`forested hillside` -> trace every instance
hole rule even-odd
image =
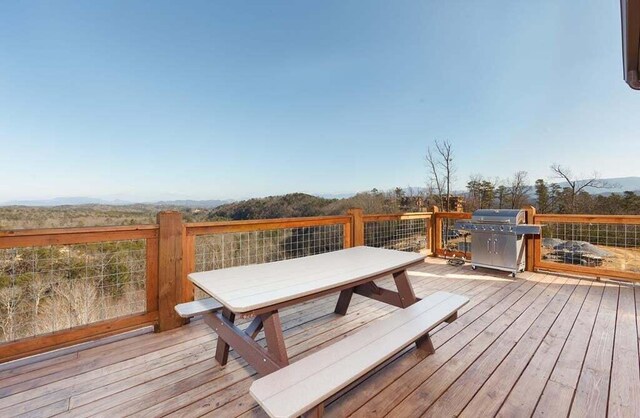
[[[316,216],[325,213],[327,207],[336,201],[336,199],[327,199],[302,193],[294,193],[281,196],[271,196],[263,198],[257,198],[226,204],[213,209],[209,212],[208,219],[221,219],[219,218],[238,220],[255,219],[281,218],[311,216]]]
[[[162,210],[178,210],[182,212],[185,220],[189,222],[195,222],[204,220],[209,212],[205,209],[196,209],[187,207],[136,204],[132,205],[69,205],[46,207],[24,206],[0,206],[0,230],[13,229],[57,228],[66,227],[101,226],[143,224],[150,224],[155,223],[157,213]]]
[[[423,198],[398,188],[392,191],[384,192],[374,189],[372,191],[359,193],[352,197],[343,199],[329,199],[302,193],[296,193],[279,196],[273,196],[251,199],[222,205],[209,211],[208,220],[230,219],[235,220],[260,219],[332,215],[345,214],[348,209],[353,207],[362,208],[365,213],[389,213],[403,211],[417,211],[423,203]]]

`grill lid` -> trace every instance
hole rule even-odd
[[[475,211],[474,210],[471,221],[475,223],[509,224],[516,225],[520,223],[524,223],[524,211],[516,209],[479,209]]]

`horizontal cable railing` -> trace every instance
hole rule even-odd
[[[607,216],[585,215],[535,215],[535,223],[543,225],[542,235],[535,246],[535,267],[545,269],[627,279],[640,279],[640,216]]]
[[[137,326],[154,324],[157,317],[158,306],[157,291],[157,269],[158,227],[154,225],[139,226],[0,231],[0,360],[5,360],[126,330]]]

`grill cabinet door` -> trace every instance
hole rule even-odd
[[[515,245],[515,236],[504,234],[494,234],[492,238],[493,240],[492,249],[494,252],[492,260],[493,259],[494,266],[503,268],[516,269],[516,259],[517,257]]]
[[[492,233],[488,232],[474,232],[472,235],[472,241],[471,256],[472,264],[492,265],[492,254],[493,248]]]

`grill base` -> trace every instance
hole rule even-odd
[[[502,271],[510,272],[511,273],[511,277],[515,278],[518,272],[523,272],[525,268],[515,269],[504,267],[499,267],[492,265],[487,264],[475,263],[471,262],[471,267],[474,271],[475,270],[479,267]]]

